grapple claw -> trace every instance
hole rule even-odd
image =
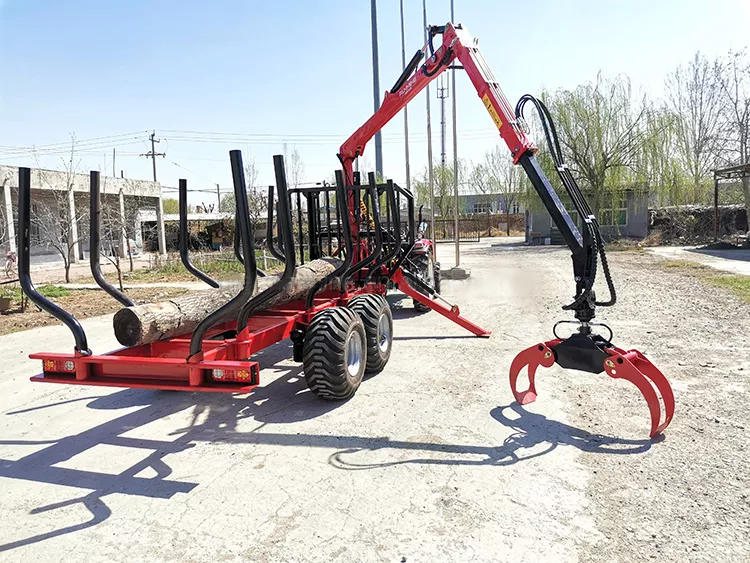
[[[646,401],[650,412],[651,420],[651,430],[650,434],[652,438],[663,431],[670,423],[674,414],[675,403],[674,396],[671,386],[666,378],[643,354],[636,350],[626,351],[613,347],[606,350],[611,356],[604,361],[605,372],[612,378],[621,378],[631,382],[640,390]],[[664,404],[664,416],[662,420],[662,409],[659,395],[662,399]]]
[[[610,341],[589,332],[580,332],[565,339],[557,339],[535,345],[520,352],[514,359],[510,368],[510,384],[515,400],[522,405],[533,402],[537,396],[535,385],[536,370],[539,366],[550,367],[555,363],[563,367],[597,374],[605,371],[610,377],[624,379],[634,384],[640,391],[647,403],[651,419],[650,438],[664,431],[673,418],[675,406],[674,394],[667,379],[643,354],[636,350],[625,351],[612,345]],[[528,367],[529,387],[526,391],[517,391],[517,380],[524,367]]]
[[[537,368],[541,365],[544,367],[551,367],[555,361],[555,356],[551,349],[560,341],[555,340],[546,343],[542,343],[528,348],[516,355],[511,365],[510,372],[510,385],[516,401],[522,405],[528,404],[534,401],[537,396],[535,386],[535,376]],[[520,373],[525,366],[528,366],[529,388],[525,391],[517,391],[517,380]]]

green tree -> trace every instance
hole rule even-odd
[[[628,184],[645,138],[645,123],[648,113],[648,106],[645,96],[639,100],[634,98],[629,79],[623,75],[607,79],[598,74],[596,81],[579,86],[572,91],[560,90],[548,97],[547,103],[553,115],[568,164],[589,198],[595,213],[601,205],[620,196],[619,191]]]
[[[163,206],[163,210],[165,214],[179,214],[179,203],[177,199],[171,198],[164,198],[162,201]]]

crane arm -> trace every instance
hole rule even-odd
[[[585,227],[580,231],[570,216],[557,193],[534,156],[537,148],[526,133],[527,127],[521,115],[522,105],[515,110],[508,101],[473,38],[461,26],[449,23],[443,26],[430,26],[427,43],[415,54],[391,90],[386,93],[381,107],[341,145],[339,155],[346,183],[352,185],[354,180],[353,164],[356,158],[364,153],[367,142],[407,105],[420,92],[456,61],[467,74],[511,154],[514,163],[522,167],[571,251],[576,289],[575,301],[565,309],[574,309],[579,320],[586,322],[594,317],[595,296],[593,288],[597,264],[597,252],[601,248],[596,220],[584,198],[563,163],[558,163],[558,171],[568,194]],[[442,43],[435,49],[433,43],[436,36],[441,36]],[[614,297],[608,302],[597,304],[606,305],[614,303]],[[607,275],[611,293],[614,289]]]
[[[568,245],[575,252],[581,250],[583,244],[582,237],[560,200],[557,194],[534,160],[526,165],[525,158],[532,157],[537,149],[525,132],[523,123],[518,119],[478,48],[477,43],[461,26],[448,23],[444,26],[432,26],[429,31],[429,40],[413,57],[391,90],[386,92],[380,108],[340,146],[339,155],[347,184],[353,184],[353,165],[355,159],[363,154],[367,143],[395,116],[431,82],[458,60],[468,76],[512,155],[514,163],[521,164],[530,178]],[[434,50],[433,41],[437,35],[442,36],[442,43]],[[426,55],[426,61],[415,71]]]

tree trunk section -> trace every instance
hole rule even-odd
[[[236,296],[242,287],[238,284],[214,289],[195,292],[164,301],[123,308],[114,315],[113,321],[114,331],[118,342],[125,346],[137,346],[191,334],[204,318]],[[297,267],[290,282],[281,293],[263,305],[263,310],[305,298],[308,292],[314,285],[341,265],[342,261],[331,258],[322,258]],[[281,274],[258,278],[253,296],[265,290],[279,280]],[[239,313],[240,304],[231,311],[228,311],[222,322],[229,321]],[[338,281],[336,280],[329,287],[338,288]]]

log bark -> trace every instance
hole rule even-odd
[[[232,299],[241,290],[238,284],[188,294],[164,301],[123,308],[114,315],[113,321],[114,331],[118,342],[125,346],[138,346],[190,334],[206,316]],[[264,305],[263,310],[306,297],[307,293],[314,285],[341,265],[342,261],[332,258],[322,258],[297,267],[290,283],[282,292]],[[280,274],[258,278],[253,294],[254,296],[268,288],[279,279]],[[229,311],[223,320],[228,321],[239,313],[239,304],[233,311]],[[339,283],[335,279],[329,287],[336,289]]]

